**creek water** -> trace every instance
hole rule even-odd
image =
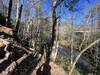
[[[62,57],[62,56],[66,56],[70,61],[71,57],[71,54],[73,59],[74,58],[79,54],[79,51],[77,50],[73,50],[72,54],[71,52],[72,51],[65,49],[67,48],[59,48],[58,53],[58,55]],[[87,72],[90,64],[89,64],[88,60],[85,56],[81,56],[77,63],[76,62],[76,67],[77,67],[86,72]]]

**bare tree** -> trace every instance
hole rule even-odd
[[[19,6],[20,0],[17,0],[17,4],[16,15],[16,22],[17,24],[19,13],[19,8],[20,4]]]
[[[7,26],[9,27],[11,24],[11,15],[12,9],[12,5],[13,1],[12,3],[13,0],[9,0],[9,2],[8,13]]]
[[[56,10],[56,3],[57,1],[56,0],[52,0],[53,9],[51,10],[53,10],[52,15],[52,24],[53,22],[52,29],[52,47],[54,44],[54,42],[56,34],[56,29],[55,28],[57,23]]]
[[[72,75],[73,71],[75,67],[75,65],[83,53],[85,52],[94,45],[99,42],[100,42],[100,38],[98,39],[86,47],[85,49],[81,50],[82,51],[78,54],[73,63],[72,66],[71,70],[69,71],[69,75]]]
[[[15,30],[16,30],[16,33],[18,33],[19,25],[20,25],[21,17],[23,6],[23,4],[21,4],[20,9],[18,14],[18,18]]]

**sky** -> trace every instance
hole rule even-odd
[[[71,22],[72,20],[71,21],[73,15],[73,21],[74,19],[73,23],[77,24],[81,24],[82,21],[83,23],[85,15],[91,7],[95,5],[96,4],[100,4],[100,0],[80,0],[76,5],[75,7],[81,10],[78,11],[73,13],[69,11],[68,10],[67,8],[63,8],[62,11],[61,21],[64,22]],[[41,7],[43,10],[43,14],[49,16],[53,15],[52,14],[52,0],[40,0],[41,2]],[[24,3],[23,0],[21,0],[21,4],[22,2],[24,4],[24,8],[26,8],[26,10],[25,9],[22,11],[25,11],[31,10],[31,15],[34,16],[36,14],[35,9],[31,9],[31,4],[30,6],[29,0],[24,0]],[[3,1],[5,5],[8,5],[9,0],[3,0],[5,1],[1,0]],[[23,14],[22,15],[22,20],[25,20],[25,18]],[[57,12],[58,15],[59,12],[59,6],[57,9],[58,14]],[[36,1],[38,0],[34,0],[32,1]],[[32,2],[31,3],[32,5]]]
[[[68,9],[67,8],[63,8],[62,10],[62,14],[61,21],[66,22],[71,22],[72,20],[71,20],[73,16],[73,19],[73,23],[77,24],[81,24],[81,22],[83,22],[85,15],[91,7],[95,5],[96,4],[100,4],[100,0],[89,0],[89,3],[88,0],[80,0],[76,5],[75,7],[78,9],[80,9],[80,10],[76,12],[72,12],[68,11]],[[44,4],[46,5],[42,8],[46,8],[44,9],[48,10],[48,11],[46,12],[51,13],[50,11],[53,9],[51,8],[50,8],[52,5],[52,0],[48,0],[48,2]],[[57,10],[59,13],[59,8]],[[50,9],[49,10],[47,9],[49,8]]]
[[[76,12],[76,19],[75,17],[77,24],[80,24],[83,20],[85,16],[89,9],[92,9],[90,8],[99,3],[100,5],[100,0],[90,0],[90,2],[89,4],[86,0],[82,0],[77,4],[79,8],[80,7],[83,9],[78,12]]]
[[[76,5],[75,7],[80,10],[76,11],[76,12],[67,11],[69,10],[67,8],[63,8],[64,13],[63,11],[62,21],[67,22],[72,22],[72,16],[73,18],[73,23],[78,24],[78,25],[82,23],[84,20],[84,18],[89,9],[97,3],[99,3],[100,5],[100,0],[90,0],[89,4],[86,0],[80,0]]]
[[[73,18],[73,23],[77,24],[78,25],[82,23],[83,21],[84,23],[84,18],[89,9],[96,4],[100,4],[100,0],[80,0],[75,6],[75,8],[80,9],[78,11],[74,12],[69,11],[68,9],[64,7],[62,10],[62,11],[61,15],[62,13],[61,20],[62,22],[66,22],[71,23],[72,21],[72,16]],[[40,0],[41,2],[41,8],[43,9],[43,13],[44,15],[51,16],[52,14],[52,0]],[[26,2],[29,0],[24,0],[24,6],[27,7],[31,10],[31,14],[34,16],[36,14],[34,9],[31,9],[29,8],[31,7],[29,3]],[[57,9],[57,15],[59,12],[59,6]],[[34,0],[32,1],[37,1],[35,0]]]

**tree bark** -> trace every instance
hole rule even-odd
[[[19,0],[17,0],[17,4],[16,15],[16,22],[17,24],[19,13]]]
[[[0,47],[4,46],[9,44],[9,42],[4,39],[1,39],[0,37]]]
[[[21,20],[21,16],[23,7],[22,3],[20,9],[18,19],[16,26],[16,30],[15,28],[16,32],[17,33],[18,33],[19,25]]]
[[[16,67],[18,65],[25,59],[30,55],[24,55],[16,61],[12,62],[1,74],[2,75],[11,75],[11,74]]]
[[[56,13],[56,0],[52,0],[53,7],[52,18],[53,25],[52,26],[52,47],[54,45],[54,41],[56,36],[56,26],[57,22]]]
[[[7,25],[9,28],[11,24],[11,17],[12,5],[12,1],[14,0],[9,0],[9,5],[8,12]]]

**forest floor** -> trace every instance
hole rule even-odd
[[[5,27],[1,28],[0,26],[1,30],[0,28],[0,75],[66,75],[64,70],[58,65],[57,65],[53,62],[50,61],[48,62],[45,61],[43,56],[41,55],[38,57],[35,56],[35,54],[34,50],[29,49],[29,50],[21,45],[21,43],[18,43],[17,40],[14,39],[14,37],[10,37],[13,35],[11,28],[10,31],[10,32],[9,34],[9,29],[8,29]],[[10,36],[7,36],[9,35],[10,33]],[[7,29],[7,31],[5,30]]]

